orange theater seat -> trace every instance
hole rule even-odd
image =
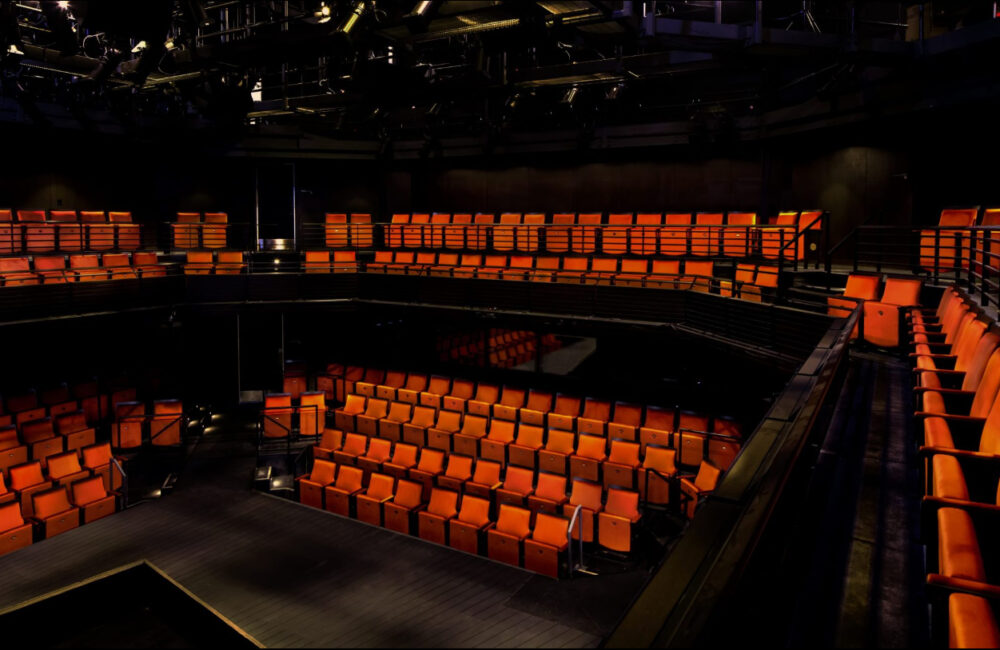
[[[393,500],[384,503],[383,507],[384,515],[384,527],[405,534],[412,534],[413,523],[417,509],[423,504],[422,493],[423,488],[420,483],[406,480],[399,480]]]
[[[183,267],[185,275],[204,275],[211,274],[214,267],[213,258],[213,253],[210,251],[188,251],[186,254],[186,262]]]
[[[602,217],[602,213],[581,213],[577,215],[576,225],[571,230],[571,252],[581,254],[589,254],[594,252],[596,247],[596,238],[598,227],[601,223]]]
[[[476,463],[475,471],[471,479],[465,482],[464,487],[464,493],[473,495],[492,500],[495,492],[502,484],[500,477],[502,466],[497,462],[479,459]]]
[[[108,225],[107,214],[103,211],[80,211],[80,220],[83,226],[85,246],[87,250],[100,251],[113,249],[115,247],[114,226]]]
[[[378,431],[379,421],[387,416],[389,403],[386,399],[372,398],[368,398],[366,405],[365,412],[355,415],[355,431],[366,436],[376,436]]]
[[[215,267],[215,273],[218,275],[232,275],[242,273],[246,267],[244,260],[242,251],[218,251],[217,256],[217,263]]]
[[[113,224],[117,239],[117,246],[120,250],[133,251],[141,247],[141,226],[132,222],[132,216],[130,212],[112,212],[108,213],[109,222]]]
[[[531,511],[523,508],[505,504],[500,504],[499,509],[499,515],[495,526],[487,531],[488,556],[492,559],[517,566],[521,566],[521,549],[523,541],[531,534]]]
[[[318,436],[324,428],[326,414],[325,393],[318,391],[300,393],[300,404],[297,410],[299,415],[299,431],[301,436]]]
[[[457,505],[459,494],[454,491],[438,488],[433,488],[430,495],[430,499],[427,508],[418,513],[418,533],[421,538],[440,544],[447,544],[447,534],[450,527],[450,521],[454,519],[458,513]]]
[[[918,279],[902,278],[887,278],[880,301],[865,301],[862,338],[868,342],[881,347],[891,348],[898,347],[901,343],[901,334],[903,326],[903,315],[909,307],[919,306],[922,281]]]
[[[742,212],[729,212],[727,216],[727,226],[722,232],[723,245],[722,250],[723,255],[729,257],[749,257],[755,253],[755,235],[756,213]]]
[[[527,498],[534,493],[534,472],[527,468],[507,466],[503,487],[496,489],[496,499],[498,504],[505,503],[519,506],[523,506]]]
[[[65,453],[54,455],[47,459],[47,469],[48,477],[59,485],[64,486],[68,486],[75,481],[91,476],[89,470],[82,468],[79,461],[79,457],[76,451],[71,451]]]
[[[383,463],[391,459],[392,441],[379,438],[370,438],[367,451],[356,459],[356,465],[364,471],[366,480],[373,472],[381,471]]]
[[[101,477],[107,490],[112,491],[119,489],[123,482],[122,474],[115,465],[118,459],[113,459],[110,442],[106,442],[88,446],[81,449],[82,461],[82,466],[91,471],[93,475]]]
[[[419,462],[416,467],[409,469],[407,477],[411,480],[420,482],[423,486],[423,498],[426,500],[429,496],[438,476],[442,475],[444,471],[444,462],[445,456],[444,452],[434,449],[426,448],[421,451]]]
[[[364,471],[360,468],[348,466],[339,466],[335,483],[324,487],[324,509],[344,516],[351,516],[353,512],[354,498],[363,488]]]
[[[372,224],[372,217],[370,213],[352,213],[350,216],[350,227],[351,245],[356,248],[367,248],[373,246],[373,239],[374,227]]]
[[[388,415],[379,422],[378,436],[396,442],[402,440],[421,447],[426,445],[426,431],[435,424],[435,408],[423,406],[414,407],[409,404],[401,402],[394,402],[390,407]]]
[[[18,436],[16,427],[12,425],[0,427],[0,472],[6,472],[10,467],[26,463],[28,459],[29,450],[27,445],[21,444]]]
[[[598,541],[601,546],[619,552],[628,553],[631,549],[632,528],[639,520],[641,516],[638,507],[639,496],[637,492],[610,488],[607,493],[607,501],[603,511],[598,514]]]
[[[333,452],[333,460],[339,464],[354,466],[358,458],[362,457],[366,454],[368,446],[369,438],[363,434],[355,433],[347,433],[343,445],[340,449]]]
[[[293,411],[291,397],[289,393],[266,394],[264,408],[261,415],[262,421],[262,436],[269,438],[284,438],[290,435],[292,427],[292,417]]]
[[[491,523],[489,516],[490,502],[486,499],[465,494],[462,499],[461,508],[455,518],[449,520],[449,527],[448,544],[453,548],[474,554],[479,554],[484,534]]]
[[[992,607],[986,598],[968,593],[950,593],[948,601],[949,648],[1000,648],[1000,630]]]
[[[32,525],[24,521],[19,503],[11,502],[0,506],[0,556],[28,546],[32,543]]]
[[[342,248],[348,246],[348,225],[347,227],[348,215],[345,213],[327,213],[325,216],[325,245],[329,248]]]
[[[349,432],[355,432],[355,427],[356,417],[365,412],[366,397],[356,394],[348,394],[343,407],[334,411],[335,425],[339,429]],[[291,406],[290,395],[288,401],[288,406]]]
[[[108,492],[101,477],[95,476],[71,484],[71,500],[74,505],[81,509],[82,523],[86,524],[110,515],[114,513],[116,508],[116,497]]]
[[[21,504],[21,511],[26,516],[30,516],[32,512],[32,506],[31,495],[39,491],[49,489],[53,484],[52,480],[47,480],[43,475],[42,465],[38,460],[28,463],[12,467],[8,471],[7,476],[10,489],[14,491]]]
[[[455,454],[449,454],[447,458],[447,464],[444,474],[437,476],[437,486],[446,489],[462,492],[465,482],[471,479],[472,475],[473,458],[466,456]]]
[[[689,478],[681,478],[680,483],[681,493],[685,501],[684,506],[685,513],[688,519],[692,519],[703,496],[714,490],[722,472],[705,460],[700,464],[698,472],[693,481]]]
[[[392,458],[382,464],[382,471],[399,479],[406,478],[408,471],[417,465],[418,446],[406,443],[396,443],[393,448]]]
[[[29,259],[26,257],[19,257],[15,258],[0,258],[0,278],[5,286],[36,285],[40,283],[38,275],[31,271]]]
[[[21,225],[17,223],[13,223],[13,215],[11,209],[0,209],[0,253],[5,255],[22,252],[22,229]]]
[[[534,512],[545,512],[558,515],[562,508],[568,501],[566,494],[567,484],[567,478],[564,476],[539,472],[537,483],[534,493],[527,498],[527,506]]]
[[[132,254],[132,260],[133,268],[140,273],[141,278],[161,277],[165,277],[167,273],[167,268],[159,263],[157,253],[150,251],[143,252],[137,251]]]
[[[46,212],[42,210],[17,210],[17,219],[22,225],[25,241],[25,252],[47,252],[56,250],[56,232],[54,224],[46,222]]]
[[[52,419],[48,417],[24,422],[21,428],[21,440],[29,448],[32,459],[44,462],[47,457],[63,452],[65,442],[63,438],[56,435]]]
[[[204,215],[204,221],[201,226],[202,230],[202,247],[212,249],[225,248],[227,244],[228,214],[219,212],[206,212]]]
[[[606,458],[607,439],[599,436],[580,435],[577,444],[576,451],[569,458],[571,479],[582,478],[589,481],[600,481],[601,466]]]
[[[322,250],[306,251],[303,268],[306,273],[322,273],[326,274],[331,272],[330,251]]]
[[[70,503],[66,486],[31,494],[32,506],[32,511],[31,519],[38,527],[41,537],[47,539],[76,528],[80,525],[80,518],[79,509]]]
[[[567,549],[569,545],[569,536],[568,532],[569,520],[539,511],[536,517],[535,524],[530,538],[524,541],[524,568],[554,578],[559,578],[561,562],[561,556]]]
[[[516,438],[506,444],[510,464],[535,469],[537,462],[537,453],[543,447],[544,431],[542,427],[526,424],[522,422],[518,426]],[[491,457],[485,452],[492,446],[499,444],[485,439],[482,444],[484,457]],[[503,449],[496,449],[491,452],[494,457],[503,455]]]
[[[941,212],[938,225],[940,230],[922,230],[920,240],[920,263],[923,268],[932,271],[954,269],[956,260],[962,257],[962,250],[968,241],[969,233],[967,229],[975,225],[979,210],[978,207],[963,209],[945,209]]]
[[[671,487],[677,473],[675,460],[676,450],[649,445],[646,449],[642,464],[637,470],[637,480],[640,499],[648,503],[664,505],[670,503]]]
[[[184,424],[183,407],[182,401],[177,399],[155,400],[153,404],[154,410],[150,422],[150,443],[156,446],[174,446],[181,444],[182,425]]]
[[[691,254],[697,256],[717,256],[719,252],[719,240],[723,229],[715,226],[722,226],[724,214],[720,213],[698,213],[695,217],[695,226],[691,229],[690,240]]]
[[[72,280],[67,275],[66,258],[62,256],[48,256],[42,257],[36,256],[34,259],[34,270],[41,279],[43,284],[58,284],[65,283]]]
[[[50,219],[57,223],[53,225],[57,239],[57,249],[65,251],[79,251],[83,249],[82,228],[78,223],[79,219],[76,210],[52,210],[50,213]]]
[[[357,519],[375,526],[382,526],[382,513],[384,504],[393,498],[393,493],[395,486],[395,479],[391,476],[385,474],[373,473],[370,477],[368,486],[364,493],[356,495],[356,513]]]
[[[479,416],[468,415],[463,418],[462,414],[456,411],[442,410],[438,412],[436,423],[424,429],[422,422],[416,424],[412,422],[404,426],[403,434],[406,441],[411,443],[420,445],[422,439],[425,446],[441,451],[454,451],[458,453],[472,456],[476,455],[460,444],[459,436],[475,435],[480,429],[480,425],[486,421]]]
[[[297,477],[296,481],[299,487],[299,502],[308,505],[318,508],[323,508],[323,489],[335,481],[338,467],[336,463],[321,459],[315,459],[310,474]]]

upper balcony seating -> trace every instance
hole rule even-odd
[[[223,212],[178,212],[176,222],[171,223],[172,249],[185,250],[202,248],[207,249],[219,249],[227,247],[228,237],[228,214]]]

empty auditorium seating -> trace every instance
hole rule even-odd
[[[866,341],[878,346],[891,348],[899,345],[901,341],[901,331],[903,327],[903,315],[909,307],[920,306],[920,294],[923,282],[919,279],[890,277],[886,279],[882,295],[879,301],[865,300],[862,338]]]
[[[939,230],[922,230],[920,238],[920,265],[925,269],[932,271],[945,271],[955,269],[957,260],[962,258],[962,249],[969,236],[968,228],[975,225],[979,210],[978,207],[963,209],[946,209],[941,212],[938,225]]]
[[[714,490],[721,474],[720,470],[704,460],[699,467],[697,475],[692,478],[683,476],[680,481],[681,496],[685,501],[684,509],[688,519],[693,518],[702,497],[706,494]]]

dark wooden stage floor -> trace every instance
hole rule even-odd
[[[390,646],[593,647],[607,635],[647,576],[645,570],[557,581],[251,491],[248,486],[254,460],[247,443],[209,437],[201,442],[175,493],[0,558],[0,610],[134,561],[147,560],[266,646]]]

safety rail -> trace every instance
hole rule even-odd
[[[587,571],[583,561],[583,534],[582,511],[582,505],[576,505],[567,528],[567,573],[571,579],[576,571]],[[573,530],[575,524],[577,529],[578,553],[576,557],[576,563],[574,563],[573,544]]]
[[[787,224],[693,224],[677,225],[632,223],[626,224],[456,224],[436,223],[414,224],[345,224],[305,223],[300,225],[299,250],[367,249],[477,254],[626,254],[758,259],[768,260],[790,269],[809,268],[806,259],[814,249],[813,266],[818,269],[825,263],[824,252],[828,249],[829,213],[819,212],[803,223]],[[807,251],[806,235],[817,231],[820,241]]]
[[[830,257],[850,255],[853,271],[897,272],[922,276],[936,284],[955,282],[979,299],[982,305],[1000,307],[1000,226],[973,226],[962,228],[935,226],[929,227],[866,225],[856,228],[830,251]]]
[[[121,497],[122,509],[123,510],[128,508],[128,475],[125,471],[119,459],[112,455],[111,458],[111,465],[114,470],[118,472],[122,479]],[[114,483],[112,480],[112,486]]]
[[[258,422],[256,458],[258,467],[260,463],[261,451],[266,442],[279,443],[283,441],[285,448],[284,452],[290,459],[292,452],[292,443],[305,439],[318,440],[325,426],[326,409],[322,409],[317,405],[265,407],[261,408]],[[298,412],[301,424],[302,411],[311,412],[313,418],[316,425],[316,433],[302,433],[300,424],[299,428],[294,427],[292,416]],[[274,424],[283,435],[271,436],[265,435],[268,423]],[[287,415],[287,424],[279,418]]]
[[[717,645],[735,640],[735,633],[751,614],[744,616],[750,598],[769,599],[780,586],[763,584],[745,576],[768,573],[781,558],[781,541],[787,539],[787,531],[798,524],[800,487],[809,474],[803,469],[815,462],[816,441],[823,434],[831,416],[830,402],[838,393],[846,375],[848,343],[859,313],[857,307],[848,318],[835,318],[820,344],[799,368],[746,443],[737,458],[699,510],[694,519],[607,640],[604,647],[631,647]]]

